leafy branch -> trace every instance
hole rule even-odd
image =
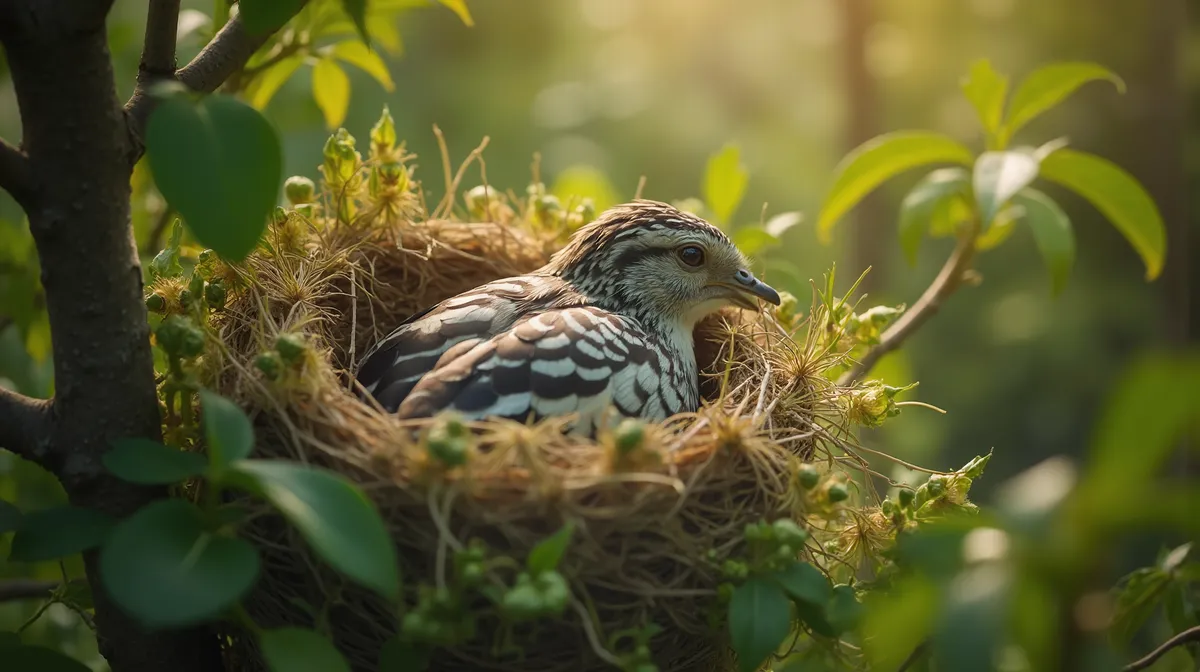
[[[1173,649],[1194,642],[1200,642],[1200,626],[1194,626],[1175,635],[1157,648],[1142,658],[1124,667],[1125,672],[1137,672],[1148,668]]]
[[[818,235],[828,242],[832,229],[861,199],[890,178],[914,168],[934,164],[957,164],[928,173],[910,192],[902,204],[899,228],[900,243],[910,264],[915,263],[923,232],[936,237],[957,236],[958,245],[924,294],[838,382],[849,385],[867,374],[882,356],[896,349],[962,286],[976,254],[1004,243],[1019,221],[1029,228],[1051,277],[1053,293],[1062,291],[1074,261],[1075,245],[1071,223],[1060,205],[1030,185],[1039,177],[1068,188],[1084,198],[1113,223],[1143,260],[1148,281],[1160,275],[1166,249],[1165,228],[1156,206],[1141,185],[1130,174],[1103,158],[1066,148],[1066,140],[1055,140],[1038,147],[1009,147],[1012,136],[1034,118],[1057,105],[1077,89],[1090,81],[1109,80],[1122,92],[1125,85],[1116,75],[1092,63],[1057,63],[1035,70],[1020,84],[1005,109],[1009,79],[995,72],[985,59],[974,64],[961,89],[976,110],[987,150],[976,155],[952,138],[929,131],[895,132],[872,139],[851,152],[839,167],[817,223]]]

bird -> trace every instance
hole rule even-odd
[[[699,377],[692,330],[700,319],[730,305],[756,311],[759,299],[779,306],[780,294],[749,271],[747,258],[717,226],[663,202],[640,199],[606,209],[593,221],[579,228],[545,266],[525,275],[500,279],[453,296],[409,318],[365,353],[355,375],[363,393],[369,394],[386,410],[403,419],[426,418],[451,410],[468,420],[503,418],[525,421],[569,415],[564,432],[591,435],[628,417],[656,422],[700,407]]]

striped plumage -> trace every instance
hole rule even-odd
[[[778,304],[778,294],[745,270],[745,258],[722,232],[700,219],[661,202],[638,201],[610,209],[576,233],[546,266],[528,275],[497,280],[451,298],[407,320],[364,356],[357,379],[384,407],[405,418],[426,417],[450,408],[470,418],[501,417],[520,419],[577,413],[573,431],[591,433],[597,425],[630,415],[655,420],[699,407],[698,375],[691,334],[697,320],[727,304],[755,308],[754,296]]]

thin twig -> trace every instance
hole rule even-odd
[[[27,579],[12,579],[0,582],[0,603],[31,599],[44,599],[49,598],[55,589],[60,585],[56,581],[43,581]]]
[[[857,363],[838,380],[838,385],[851,385],[867,374],[880,358],[898,348],[907,338],[940,309],[942,303],[959,288],[965,272],[969,268],[974,256],[976,236],[973,229],[968,233],[961,235],[957,246],[935,279],[914,305],[901,316],[881,337],[880,343],[867,352]]]
[[[260,34],[250,34],[246,29],[240,16],[228,21],[192,61],[174,73],[174,78],[196,93],[211,93],[242,67],[257,50],[280,28],[290,19],[290,14]],[[135,162],[144,151],[143,141],[145,125],[157,101],[149,92],[150,86],[139,83],[131,97],[124,107],[128,121],[128,128],[134,144],[131,162]],[[296,7],[297,12],[302,8],[302,4]]]
[[[175,71],[177,31],[181,0],[151,0],[148,7],[147,22],[142,55],[137,79],[139,86],[146,86],[156,79],[169,78],[173,76]]]
[[[1124,667],[1124,672],[1135,672],[1149,668],[1153,664],[1172,649],[1194,642],[1200,642],[1200,626],[1194,626],[1175,635],[1144,657]]]
[[[918,644],[897,670],[897,672],[905,672],[922,658],[930,646],[928,639]]]

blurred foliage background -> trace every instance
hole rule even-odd
[[[990,487],[1052,454],[1079,455],[1088,444],[1101,402],[1118,373],[1140,352],[1193,342],[1197,320],[1188,291],[1200,284],[1188,264],[1200,211],[1186,197],[1200,189],[1200,15],[1183,0],[748,0],[736,4],[707,0],[480,0],[468,3],[475,26],[429,1],[391,0],[400,46],[382,54],[391,71],[391,91],[363,70],[347,67],[352,92],[344,126],[361,136],[388,103],[428,192],[439,197],[444,188],[434,123],[444,132],[455,165],[487,135],[487,182],[520,193],[529,182],[536,152],[543,181],[597,194],[599,207],[632,197],[643,175],[646,197],[670,201],[699,195],[706,159],[729,141],[737,144],[751,180],[735,222],[748,224],[784,211],[801,211],[806,219],[758,259],[771,283],[803,297],[834,262],[844,288],[868,265],[868,302],[911,303],[929,282],[953,245],[946,238],[925,243],[915,269],[904,262],[895,235],[897,206],[920,173],[893,181],[858,208],[829,247],[818,243],[812,225],[837,161],[851,148],[882,131],[929,127],[978,146],[972,111],[957,84],[970,62],[983,56],[1014,78],[1050,60],[1094,60],[1121,75],[1129,86],[1124,97],[1105,86],[1089,86],[1022,132],[1037,141],[1059,136],[1126,167],[1151,190],[1168,225],[1169,260],[1162,278],[1146,284],[1141,262],[1117,232],[1080,199],[1054,190],[1075,223],[1079,256],[1066,291],[1055,299],[1028,231],[977,263],[984,283],[954,296],[936,319],[875,371],[893,385],[921,381],[914,397],[949,411],[945,416],[913,407],[865,439],[877,448],[931,468],[950,469],[994,447],[991,466],[972,494],[986,502]],[[0,383],[36,396],[50,396],[49,332],[37,289],[37,263],[19,208],[0,192]],[[315,177],[329,127],[312,94],[312,67],[301,67],[264,108],[284,139],[286,173]],[[132,93],[145,21],[145,2],[117,0],[108,24],[121,99]],[[0,498],[34,510],[63,499],[52,478],[0,451]],[[96,659],[94,645],[71,610],[58,603],[28,631],[83,659]],[[134,226],[141,244],[153,237],[165,204],[150,188],[134,202]],[[20,140],[19,116],[6,64],[0,57],[0,136]],[[32,614],[37,603],[0,603],[0,629],[12,630]],[[195,55],[203,40],[183,33],[201,14],[181,16],[180,63]],[[81,576],[78,565],[37,567],[40,579]],[[1151,563],[1159,543],[1148,539],[1127,561]],[[210,12],[212,3],[184,2],[185,8]],[[473,169],[466,187],[481,181]],[[0,565],[0,577],[18,570]]]

